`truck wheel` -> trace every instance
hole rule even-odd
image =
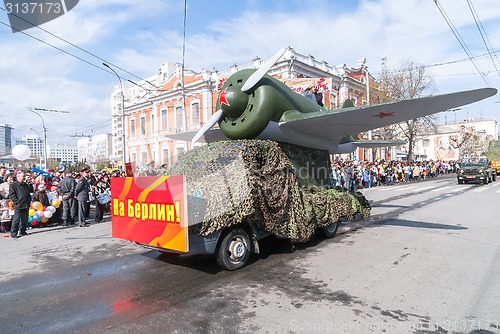
[[[458,180],[458,184],[463,184],[463,181],[462,180]]]
[[[249,234],[242,228],[236,228],[229,231],[223,238],[217,252],[217,262],[223,269],[231,271],[242,268],[248,260],[250,256],[250,246],[251,244]]]
[[[335,236],[338,229],[338,222],[334,222],[325,227],[321,228],[321,233],[324,237],[328,238],[332,238]]]

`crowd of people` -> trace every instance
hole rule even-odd
[[[402,183],[416,182],[441,175],[446,174],[455,173],[459,165],[456,161],[421,161],[417,162],[395,161],[384,161],[370,162],[348,161],[337,160],[332,163],[332,173],[331,178],[333,187],[340,187],[345,190],[355,191],[361,188],[370,188],[383,185],[386,186]]]
[[[81,227],[89,226],[91,206],[94,207],[93,220],[97,223],[103,220],[104,213],[110,210],[111,199],[110,182],[110,177],[124,177],[125,173],[91,172],[89,168],[84,168],[77,172],[68,170],[39,173],[21,170],[9,173],[5,167],[0,166],[0,232],[9,232],[14,239],[28,234],[27,230],[35,226],[57,225],[64,226],[77,225]],[[410,162],[402,161],[380,161],[372,162],[346,161],[337,159],[332,162],[330,179],[332,187],[336,187],[345,190],[355,191],[359,189],[393,185],[399,183],[417,182],[444,174],[455,173],[459,162],[431,161]],[[166,165],[156,167],[152,161],[144,168],[135,171],[138,176],[144,176],[165,175]],[[51,208],[51,214],[45,214],[45,210]],[[40,205],[38,209],[34,204]]]
[[[93,218],[96,223],[103,220],[104,212],[110,209],[110,176],[122,176],[118,174],[110,174],[106,172],[97,172],[91,173],[89,168],[84,168],[77,172],[68,170],[42,173],[20,170],[8,173],[5,167],[0,167],[0,232],[10,232],[12,238],[18,238],[28,234],[28,230],[35,226],[57,225],[64,226],[78,225],[80,227],[90,226],[91,206],[95,207]]]

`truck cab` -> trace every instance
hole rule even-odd
[[[459,184],[468,183],[470,182],[487,184],[492,182],[496,180],[496,169],[492,168],[492,164],[488,159],[484,157],[476,158],[463,159],[460,164],[460,167],[457,172],[457,179]]]

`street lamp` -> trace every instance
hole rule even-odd
[[[118,79],[120,83],[121,105],[122,112],[121,116],[122,120],[122,145],[123,151],[122,166],[122,170],[125,170],[126,153],[126,149],[125,124],[125,109],[124,98],[123,85],[120,77],[114,69],[107,64],[103,62],[102,64],[109,69],[115,74]]]
[[[38,149],[39,159],[40,169],[42,169],[42,155],[40,151],[41,151],[41,146],[42,146],[40,142],[40,136],[38,132],[35,129],[31,128],[29,129],[33,131],[37,134],[37,142],[38,146],[37,151]]]
[[[47,169],[47,129],[45,126],[45,123],[43,118],[39,113],[32,109],[29,110],[34,113],[40,117],[42,121],[42,124],[44,132],[44,152],[43,150],[44,157],[44,161],[45,169]],[[44,169],[41,164],[40,169]]]

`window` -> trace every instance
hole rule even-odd
[[[199,103],[194,103],[191,105],[192,117],[192,125],[195,126],[199,125],[200,123],[200,107]]]
[[[146,133],[146,119],[144,116],[140,118],[141,135],[145,135]]]
[[[148,165],[149,161],[147,161],[147,152],[141,152],[141,162],[145,163],[146,165],[147,163]]]
[[[169,162],[169,150],[167,149],[163,149],[162,152],[162,164],[167,164],[168,166]]]
[[[183,129],[183,112],[182,107],[177,107],[175,108],[176,116],[176,128],[181,129]]]
[[[135,119],[131,119],[130,124],[130,135],[131,137],[135,137],[136,136],[135,129]]]
[[[168,128],[168,111],[169,110],[165,109],[161,111],[161,129],[163,130],[167,130]]]
[[[155,133],[156,131],[155,116],[153,113],[151,116],[151,133]]]
[[[429,147],[430,145],[430,140],[428,139],[423,139],[423,141],[422,146],[425,147]]]

